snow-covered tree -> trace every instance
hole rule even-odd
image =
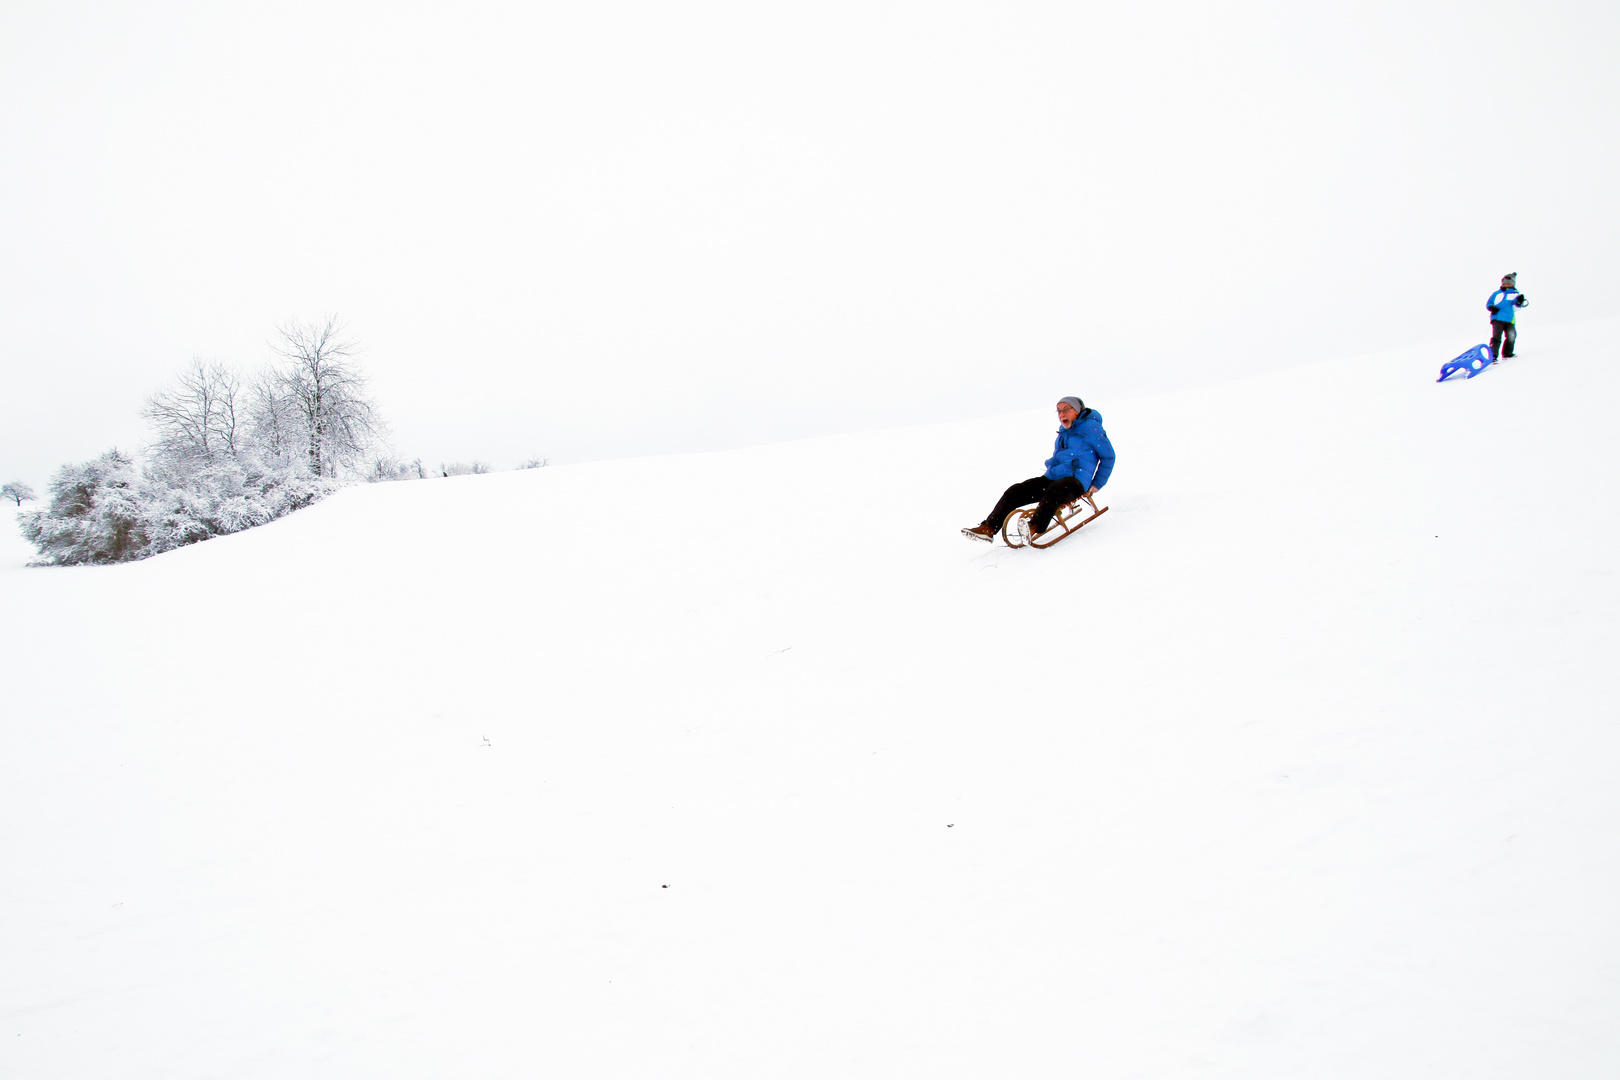
[[[175,464],[208,465],[237,456],[246,433],[240,376],[224,365],[195,358],[171,386],[150,396],[141,414],[152,426],[155,437],[154,451]]]
[[[307,467],[307,455],[299,431],[297,411],[291,398],[282,395],[280,372],[266,369],[254,377],[244,391],[245,405],[249,422],[251,444],[263,460],[286,466]]]
[[[257,396],[255,419],[267,439],[288,451],[299,450],[312,476],[336,477],[340,468],[353,468],[384,433],[383,423],[367,391],[367,381],[355,358],[359,345],[349,338],[335,315],[316,323],[288,322],[279,328],[274,350],[289,363],[266,379]]]
[[[488,463],[479,461],[461,462],[441,463],[441,475],[445,477],[486,474],[493,472],[492,468]]]
[[[524,470],[544,468],[549,465],[549,458],[536,456],[529,459],[519,465],[518,468]]]
[[[19,480],[14,480],[0,487],[0,498],[9,499],[19,506],[22,501],[36,499],[36,494],[30,486]]]

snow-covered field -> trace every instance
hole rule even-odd
[[[0,585],[0,1076],[11,1078],[479,1077],[902,1078],[1611,1078],[1620,1074],[1620,696],[1616,689],[1618,320],[1525,331],[1525,354],[1469,382],[1433,383],[1439,365],[1468,341],[1301,367],[1264,378],[1098,407],[1120,454],[1103,520],[1047,553],[988,548],[961,538],[1007,483],[1038,473],[1054,424],[1048,401],[1018,415],[778,445],[355,489],[266,527],[119,568],[32,570],[9,528]],[[659,451],[657,412],[626,415],[625,437]]]

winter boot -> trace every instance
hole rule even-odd
[[[963,535],[975,540],[993,543],[995,532],[988,524],[983,523],[970,528],[963,528],[961,531]]]

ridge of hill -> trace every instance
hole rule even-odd
[[[1526,353],[1473,380],[1433,384],[1444,354],[1410,348],[1098,407],[1119,453],[1104,520],[1047,553],[983,547],[957,536],[1050,451],[1049,410],[735,450],[350,489],[273,524],[126,566],[0,572],[5,720],[0,725],[0,1074],[31,1077],[414,1076],[968,1077],[1073,1074],[1127,1077],[1609,1077],[1620,1064],[1620,962],[1616,691],[1615,328],[1613,321],[1537,330]]]

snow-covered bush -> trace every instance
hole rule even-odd
[[[119,562],[143,558],[189,544],[263,524],[308,505],[336,489],[340,484],[286,468],[267,470],[251,458],[181,469],[158,459],[140,472],[131,458],[114,449],[87,463],[65,466],[53,480],[49,507],[19,516],[23,534],[41,553],[33,565],[69,565]]]
[[[139,490],[140,478],[132,458],[114,449],[86,463],[63,466],[52,480],[49,505],[45,509],[18,516],[23,535],[41,554],[35,565],[64,565],[117,562],[140,557],[148,541],[142,529],[142,502]]]
[[[155,554],[218,535],[224,535],[260,525],[311,504],[341,486],[334,480],[313,477],[291,468],[267,469],[250,456],[180,473],[165,473],[161,468],[149,468],[141,488],[144,530],[149,546],[139,557]]]
[[[529,459],[519,465],[519,470],[527,470],[547,467],[550,463],[548,458],[536,456]]]
[[[487,474],[494,470],[487,462],[475,461],[470,463],[462,462],[441,463],[441,474],[445,477],[468,475]]]

